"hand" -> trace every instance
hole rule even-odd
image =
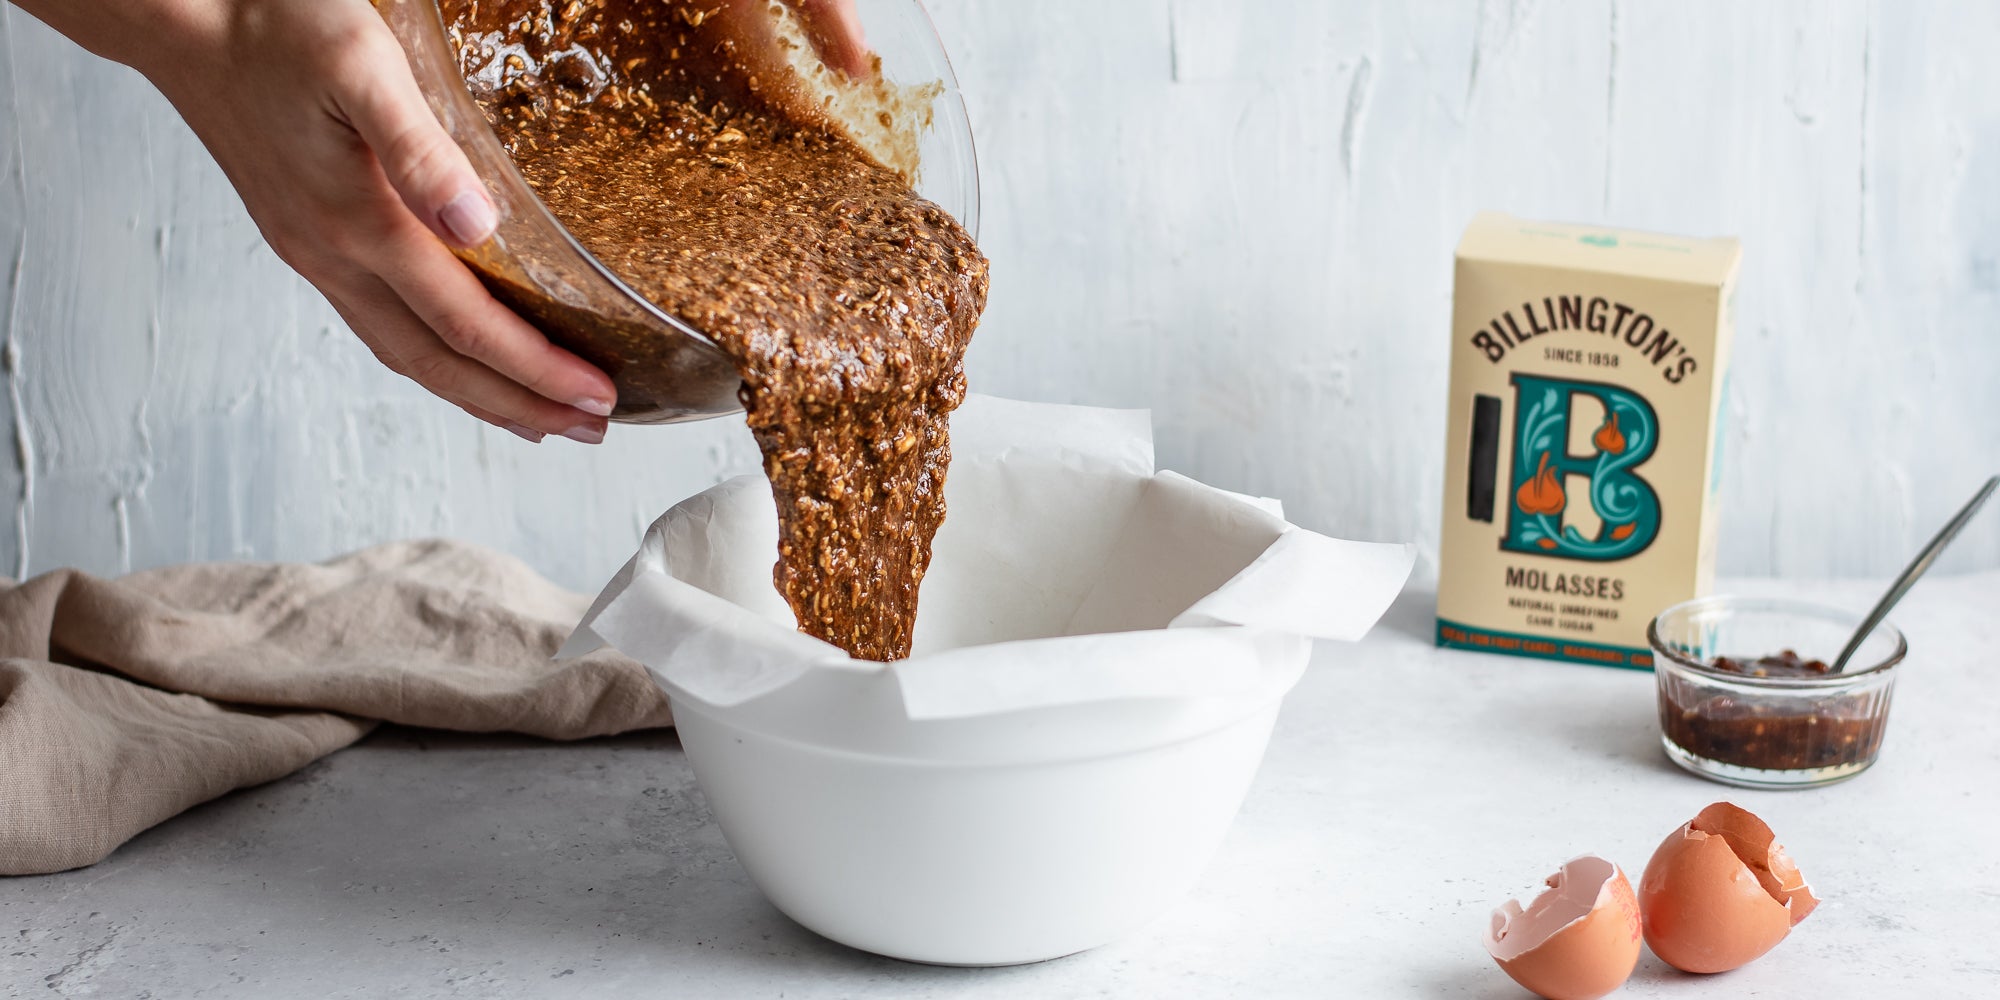
[[[854,0],[789,0],[804,23],[807,33],[820,57],[826,64],[857,78],[867,77],[873,73],[873,54],[867,47]]]
[[[167,96],[216,158],[274,251],[318,288],[381,362],[473,415],[535,442],[552,433],[587,443],[601,442],[616,391],[606,374],[550,341],[493,297],[447,247],[483,243],[496,225],[496,211],[476,173],[425,104],[401,48],[367,0],[113,0],[31,0],[23,5],[91,49],[139,68]]]

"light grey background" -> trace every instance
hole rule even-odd
[[[1430,565],[1438,516],[1451,245],[1477,209],[1744,239],[1741,322],[1727,411],[1723,572],[1798,576],[1890,574],[2000,458],[2000,59],[2000,4],[1647,2],[1425,3],[1300,0],[931,0],[964,82],[984,167],[986,248],[994,260],[994,295],[970,364],[975,390],[1026,398],[1155,409],[1163,464],[1221,486],[1283,498],[1300,524],[1349,537],[1419,540]],[[135,73],[90,58],[17,10],[0,5],[0,267],[5,267],[0,574],[26,575],[66,564],[106,573],[193,558],[316,559],[378,540],[439,533],[511,550],[569,587],[595,588],[663,507],[755,462],[747,433],[731,419],[678,428],[616,428],[607,446],[529,445],[480,425],[377,366],[321,299],[265,248],[229,186],[168,105]],[[1968,532],[1946,568],[2000,567],[2000,515]]]

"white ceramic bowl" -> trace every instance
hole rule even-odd
[[[824,671],[756,702],[719,712],[683,696],[673,700],[682,743],[724,835],[753,881],[785,913],[818,934],[866,951],[918,962],[957,965],[1006,965],[1051,959],[1107,943],[1160,915],[1194,886],[1224,838],[1264,753],[1285,687],[1256,699],[1073,706],[970,719],[910,722],[888,673]],[[847,739],[816,721],[835,718],[869,724],[865,739]]]
[[[612,645],[648,666],[671,697],[684,749],[723,833],[755,884],[784,912],[819,934],[867,951],[930,964],[1003,965],[1050,959],[1106,943],[1160,915],[1196,883],[1223,840],[1264,753],[1281,700],[1304,672],[1314,638],[1357,640],[1393,600],[1412,564],[1407,547],[1332,540],[1287,524],[1275,507],[1154,470],[1144,415],[974,398],[954,415],[949,517],[937,536],[911,658],[890,664],[857,661],[798,630],[770,578],[777,533],[769,485],[758,476],[732,479],[678,505],[654,523],[639,551],[598,598],[564,655]]]
[[[948,480],[953,513],[938,537],[913,659],[888,666],[839,658],[816,662],[795,681],[747,701],[718,705],[662,676],[687,755],[722,831],[753,881],[783,912],[825,937],[871,952],[938,965],[1005,965],[1050,959],[1104,944],[1152,920],[1192,889],[1220,845],[1261,761],[1280,702],[1302,673],[1312,646],[1304,637],[1229,627],[1167,627],[1190,604],[1230,582],[1286,529],[1282,518],[1186,480],[1133,471],[1093,471],[960,460]],[[680,577],[788,629],[790,615],[769,585],[769,488],[754,477],[719,487],[682,508],[720,544],[668,548],[740,551],[725,571],[682,555]],[[1133,673],[1184,674],[1191,669],[1211,678],[1181,693],[1118,691]],[[1038,703],[1051,684],[1110,673],[1084,700]],[[963,669],[965,655],[984,661],[981,681],[946,680],[956,706],[935,711],[937,678]],[[955,435],[970,439],[968,420],[954,418]],[[1024,683],[1019,700],[998,690]]]

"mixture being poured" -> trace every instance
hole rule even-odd
[[[841,129],[815,114],[788,69],[765,54],[785,51],[774,25],[789,14],[774,5],[740,0],[446,0],[441,5],[465,74],[508,150],[542,200],[589,251],[641,295],[710,336],[734,362],[742,379],[741,397],[777,502],[780,531],[775,581],[803,630],[864,659],[891,660],[909,653],[920,586],[945,509],[942,489],[950,455],[946,418],[965,396],[963,355],[987,296],[987,262],[967,233],[944,210],[914,194],[905,175],[876,161]]]

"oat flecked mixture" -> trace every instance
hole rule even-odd
[[[771,64],[751,57],[774,43],[766,3],[737,0],[445,0],[442,6],[469,81],[531,186],[584,246],[640,294],[709,335],[734,360],[743,381],[741,396],[778,504],[780,538],[775,580],[804,630],[864,659],[891,660],[909,654],[920,585],[945,508],[942,491],[950,455],[946,418],[965,396],[963,355],[986,299],[988,263],[965,231],[945,211],[913,193],[904,177],[874,161],[835,126],[816,121]]]

